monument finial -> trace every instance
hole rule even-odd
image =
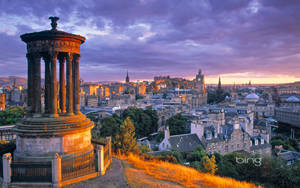
[[[49,17],[49,18],[51,21],[52,30],[58,30],[56,29],[57,27],[57,22],[59,19],[59,17]]]

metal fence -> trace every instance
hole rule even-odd
[[[52,182],[52,169],[51,162],[42,162],[24,161],[12,161],[11,166],[11,181],[14,182]]]
[[[80,155],[73,155],[72,157],[68,158],[62,158],[61,163],[61,171],[62,181],[63,181],[75,178],[86,175],[92,173],[96,172],[96,157],[94,153],[94,151],[89,151],[91,152]]]
[[[91,150],[91,151],[87,153],[75,154],[67,156],[66,155],[60,156],[57,153],[55,158],[50,161],[42,162],[32,161],[28,161],[12,160],[12,154],[9,154],[15,149],[15,145],[12,144],[12,146],[8,152],[8,148],[3,152],[5,156],[0,162],[0,174],[3,178],[3,182],[7,184],[11,183],[26,182],[30,183],[31,182],[58,183],[67,183],[77,179],[76,181],[86,178],[95,177],[99,175],[104,175],[107,169],[112,162],[111,147],[111,138],[107,137],[102,143],[98,142],[92,141],[95,150]],[[6,166],[2,168],[2,164]],[[56,172],[53,175],[52,172]],[[2,154],[0,149],[1,156]]]
[[[104,167],[105,169],[110,165],[112,157],[111,154],[110,144],[110,140],[108,140],[108,141],[104,147]]]
[[[92,139],[92,143],[94,146],[94,148],[100,148],[97,146],[101,145],[103,150],[102,153],[103,151],[103,166],[99,168],[105,171],[111,163],[112,162],[111,143],[111,137],[106,137],[105,139],[101,140],[96,140]]]

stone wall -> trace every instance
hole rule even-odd
[[[67,153],[81,151],[91,146],[91,133],[89,129],[85,131],[73,134],[69,134],[61,136],[49,137],[40,137],[30,138],[22,137],[18,136],[16,140],[17,149],[16,150],[17,153],[24,153],[32,155],[38,155],[41,153]]]

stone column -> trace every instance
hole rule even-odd
[[[104,146],[102,145],[100,145],[100,158],[99,156],[100,162],[100,169],[99,167],[101,175],[104,175],[105,174],[105,170],[104,166],[105,168],[104,159]]]
[[[52,184],[54,188],[56,188],[60,187],[61,181],[61,155],[60,157],[58,153],[57,152],[53,160],[52,161]]]
[[[33,92],[31,95],[33,98],[31,102],[34,104],[33,107],[33,116],[36,117],[42,116],[41,115],[41,56],[38,54],[33,54],[32,60],[33,60],[33,85],[32,92]]]
[[[10,165],[11,165],[12,158],[10,153],[5,153],[7,154],[4,154],[2,158],[3,166],[3,182],[2,187],[6,188],[7,187],[8,187],[11,181],[11,169]]]
[[[50,84],[51,77],[50,72],[50,58],[47,56],[42,57],[44,58],[45,64],[45,93],[44,98],[45,102],[44,100],[45,108],[45,113],[48,114],[50,113],[49,109],[50,97],[50,89],[51,91]]]
[[[32,102],[32,98],[33,90],[32,92],[33,86],[33,68],[32,63],[33,65],[32,56],[32,55],[27,53],[26,55],[27,59],[27,66],[28,72],[27,89],[27,113],[28,111],[27,115],[30,115],[31,114],[33,110],[32,107],[33,109]]]
[[[97,162],[97,172],[98,172],[102,175],[106,174],[105,173],[104,166],[104,146],[102,145],[98,145],[96,146]]]
[[[58,117],[57,110],[57,80],[56,69],[56,65],[57,57],[58,53],[54,53],[50,55],[50,89],[51,87],[50,92],[49,100],[50,98],[49,105],[49,116],[52,117]]]
[[[69,115],[73,115],[73,81],[72,70],[73,58],[73,54],[69,53],[68,52],[67,59],[67,68],[66,72],[67,76],[67,97],[66,95],[67,101],[67,114]]]
[[[65,79],[65,63],[66,57],[64,56],[60,56],[62,57],[59,57],[60,68],[59,71],[60,75],[59,79],[60,83],[59,85],[60,85],[59,95],[60,99],[60,109],[61,113],[65,113],[66,112],[65,103],[66,94]]]
[[[80,87],[79,78],[79,67],[80,55],[76,55],[74,58],[73,65],[73,88],[74,93],[73,97],[74,105],[74,112],[75,114],[79,114],[80,112],[80,102],[79,91]]]

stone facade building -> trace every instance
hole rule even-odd
[[[165,139],[160,143],[159,148],[160,150],[179,149],[176,147],[182,143],[188,143],[190,150],[197,147],[197,146],[191,144],[199,143],[204,148],[207,153],[212,153],[216,152],[221,154],[225,154],[229,152],[242,151],[249,153],[267,154],[271,154],[271,146],[269,143],[267,132],[265,135],[261,134],[253,134],[253,127],[254,119],[253,112],[245,109],[231,109],[213,108],[208,110],[208,114],[202,116],[200,119],[196,118],[191,123],[191,134],[177,135],[168,136],[168,128],[165,129]],[[181,139],[174,139],[179,138]]]
[[[283,123],[288,124],[295,127],[300,127],[300,107],[279,107],[275,109],[275,119],[280,122]]]
[[[0,111],[5,110],[5,94],[4,93],[0,93]]]

